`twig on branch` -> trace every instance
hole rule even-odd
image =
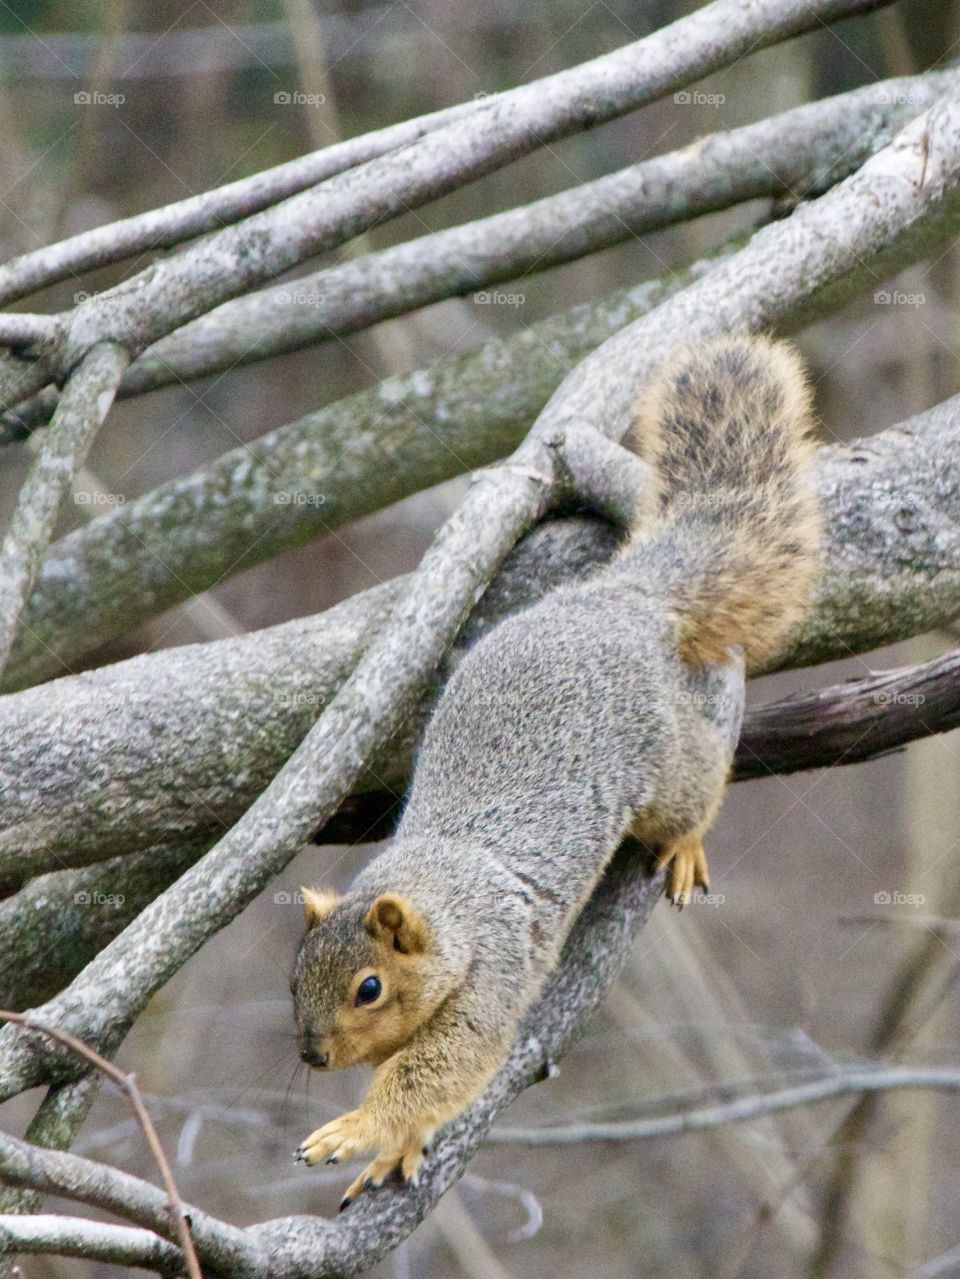
[[[82,1058],[121,1089],[129,1099],[160,1173],[169,1202],[169,1210],[176,1224],[178,1238],[191,1279],[203,1279],[181,1198],[155,1128],[144,1103],[134,1074],[125,1072],[69,1032],[57,1026],[46,1024],[34,1014],[25,1014],[0,1008],[0,1021],[12,1022],[27,1029],[52,1038]]]
[[[0,550],[0,667],[2,671],[13,645],[21,612],[52,534],[64,499],[108,411],[129,358],[124,349],[109,343],[93,346],[68,382],[39,453],[20,492],[14,515]]]
[[[695,144],[531,204],[427,236],[229,302],[169,335],[143,353],[126,373],[119,394],[130,395],[293,350],[336,336],[343,336],[418,307],[573,260],[644,233],[749,199],[787,195],[799,198],[822,190],[847,176],[941,94],[957,86],[960,71],[953,69],[883,82],[782,113],[755,124],[701,138]]]
[[[745,1121],[799,1106],[855,1095],[908,1088],[960,1090],[960,1068],[911,1066],[900,1068],[876,1068],[841,1070],[824,1078],[767,1093],[755,1093],[733,1100],[646,1119],[571,1124],[556,1127],[491,1129],[487,1142],[535,1146],[567,1145],[593,1141],[616,1142],[655,1138]]]

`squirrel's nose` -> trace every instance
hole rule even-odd
[[[305,1047],[301,1053],[302,1060],[307,1064],[318,1069],[323,1069],[327,1067],[329,1063],[329,1054],[311,1047]]]

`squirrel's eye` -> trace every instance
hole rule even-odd
[[[371,975],[364,979],[358,988],[355,1002],[358,1006],[371,1003],[377,999],[381,993],[382,987],[380,979],[376,975]]]

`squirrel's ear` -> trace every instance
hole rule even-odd
[[[430,938],[429,928],[417,910],[405,898],[392,894],[383,894],[377,898],[366,917],[365,924],[369,931],[402,953],[412,954],[425,952],[429,948]]]
[[[330,891],[320,891],[302,887],[301,892],[304,902],[306,926],[308,930],[320,923],[332,911],[338,900],[338,895]]]

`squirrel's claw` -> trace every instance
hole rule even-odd
[[[311,1167],[320,1163],[335,1164],[353,1157],[376,1144],[376,1140],[370,1138],[364,1118],[359,1111],[352,1111],[314,1131],[295,1152],[294,1159]]]
[[[423,1156],[427,1152],[434,1133],[432,1129],[413,1136],[405,1145],[389,1147],[380,1151],[376,1157],[348,1187],[341,1208],[352,1202],[364,1191],[372,1192],[378,1190],[392,1173],[397,1169],[406,1185],[417,1185],[420,1164]]]
[[[709,877],[707,863],[700,834],[696,833],[681,837],[664,847],[658,859],[658,869],[669,864],[668,898],[680,909],[691,901],[696,887],[709,888]]]

